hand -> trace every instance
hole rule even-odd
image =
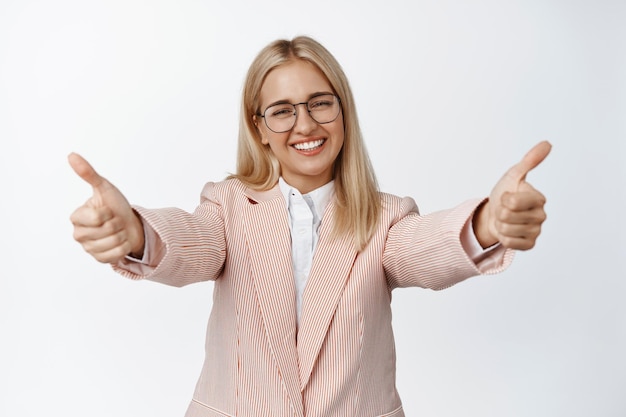
[[[130,253],[139,258],[143,255],[144,241],[144,232],[142,222],[123,195],[118,189],[97,173],[87,161],[78,154],[73,153],[68,156],[69,163],[75,172],[93,188],[93,195],[84,205],[80,207],[71,215],[70,219],[74,226],[74,239],[80,243],[86,251],[99,261],[103,263],[116,263]]]
[[[510,168],[493,189],[487,202],[478,209],[474,216],[474,231],[481,245],[487,247],[499,242],[506,248],[525,250],[532,249],[541,231],[541,226],[547,217],[544,208],[546,198],[526,181],[527,174],[544,160],[551,150],[551,144],[545,141],[538,144],[529,151],[520,162]]]

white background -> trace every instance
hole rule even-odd
[[[203,360],[204,329],[211,305],[212,283],[176,289],[153,283],[128,281],[90,258],[73,240],[69,214],[90,196],[90,187],[73,174],[65,159],[72,150],[81,153],[136,204],[150,207],[177,206],[192,211],[205,180],[218,180],[234,170],[239,99],[244,73],[258,50],[276,38],[307,34],[319,39],[339,59],[351,80],[366,141],[383,190],[415,197],[424,213],[449,207],[469,198],[486,195],[502,173],[540,139],[553,142],[553,154],[527,178],[548,197],[548,220],[535,250],[518,254],[511,268],[499,276],[474,278],[441,293],[415,289],[394,291],[393,309],[398,357],[398,387],[408,416],[613,416],[626,416],[626,221],[626,3],[622,1],[490,0],[348,1],[161,1],[147,0],[69,1],[4,0],[0,2],[0,234],[2,238],[0,293],[0,416],[183,416]]]

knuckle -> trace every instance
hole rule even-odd
[[[106,236],[115,237],[116,233],[116,228],[114,222],[110,221],[108,221],[102,225],[102,230],[103,232]]]
[[[127,241],[126,236],[123,230],[119,230],[113,234],[114,244],[117,246],[126,246]]]
[[[94,248],[93,243],[92,241],[86,240],[87,241],[82,241],[80,242],[82,247],[85,251],[93,256],[95,256],[95,252]]]
[[[104,225],[113,217],[111,212],[108,208],[104,207],[100,207],[98,208],[88,208],[86,211],[86,216],[88,216],[90,221],[93,226],[99,227]]]
[[[534,228],[533,229],[533,238],[535,239],[540,235],[541,231],[541,226],[539,223],[537,226],[536,224]]]
[[[94,210],[93,215],[93,222],[100,226],[105,225],[108,219],[106,214],[104,210],[100,209],[96,210]]]
[[[499,223],[498,225],[498,229],[501,234],[507,236],[511,235],[512,233],[512,227],[510,224],[506,223]]]
[[[538,203],[543,206],[544,205],[546,204],[547,200],[545,196],[545,195],[538,191],[535,192],[535,193]]]
[[[110,263],[115,263],[119,261],[124,258],[127,254],[127,252],[124,247],[124,245],[119,245],[114,248],[111,252],[111,258]]]
[[[512,216],[512,212],[509,208],[503,207],[502,207],[497,214],[497,219],[501,222],[505,222],[510,221],[510,220]]]
[[[69,218],[70,222],[74,225],[76,225],[78,221],[78,213],[77,215],[78,209],[71,214]]]
[[[85,207],[80,207],[73,212],[70,216],[70,221],[73,225],[78,226],[88,224],[91,220],[91,213],[92,209]]]
[[[120,232],[121,231],[123,231],[124,227],[123,220],[116,216],[109,219],[106,224],[107,224],[107,230],[109,234],[116,234]]]
[[[511,238],[507,236],[501,236],[499,240],[502,245],[507,248],[513,248],[512,243],[513,245],[513,242]]]
[[[531,249],[534,245],[535,239],[534,237],[524,237],[518,240],[518,248],[516,249],[523,250],[527,250]]]
[[[108,263],[107,258],[105,254],[99,253],[93,254],[93,253],[91,254],[98,262],[103,263]]]
[[[507,197],[506,202],[507,206],[513,208],[518,207],[520,204],[520,197],[516,194],[509,194]]]
[[[81,242],[84,240],[85,236],[84,232],[83,232],[82,228],[76,227],[75,227],[72,235],[74,240],[80,243]]]

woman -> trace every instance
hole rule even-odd
[[[193,214],[177,209],[151,210],[130,206],[124,196],[75,153],[68,158],[76,173],[92,185],[95,195],[72,215],[75,239],[99,261],[112,264],[122,274],[135,279],[148,279],[176,286],[207,280],[215,280],[213,307],[208,325],[205,362],[186,417],[256,416],[404,416],[395,385],[395,354],[390,305],[392,289],[411,285],[441,290],[474,275],[499,272],[511,262],[513,250],[533,248],[545,217],[545,198],[525,181],[526,174],[546,157],[551,146],[544,142],[534,148],[497,183],[488,199],[466,202],[455,208],[421,217],[413,200],[378,192],[375,177],[362,140],[351,91],[341,67],[325,48],[306,36],[287,41],[277,41],[264,48],[252,63],[244,85],[240,127],[237,172],[225,181],[205,185],[200,204]]]

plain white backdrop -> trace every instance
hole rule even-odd
[[[257,52],[272,39],[307,34],[324,43],[342,64],[352,84],[368,148],[383,191],[414,197],[424,213],[449,207],[469,198],[486,195],[501,175],[535,143],[546,138],[554,144],[552,155],[527,178],[548,197],[548,220],[535,250],[518,254],[511,268],[498,276],[477,277],[442,292],[413,289],[394,291],[393,307],[398,357],[398,387],[408,416],[617,417],[626,416],[626,220],[626,4],[622,1],[511,0],[321,1],[298,2],[258,1],[143,0],[73,1],[4,0],[0,2],[0,237],[0,416],[183,417],[202,364],[205,326],[211,307],[212,283],[202,283],[180,289],[124,279],[90,258],[73,239],[69,216],[92,192],[70,169],[65,158],[72,150],[81,153],[134,203],[148,207],[176,206],[193,211],[205,180],[218,180],[234,170],[240,92],[246,69]]]

